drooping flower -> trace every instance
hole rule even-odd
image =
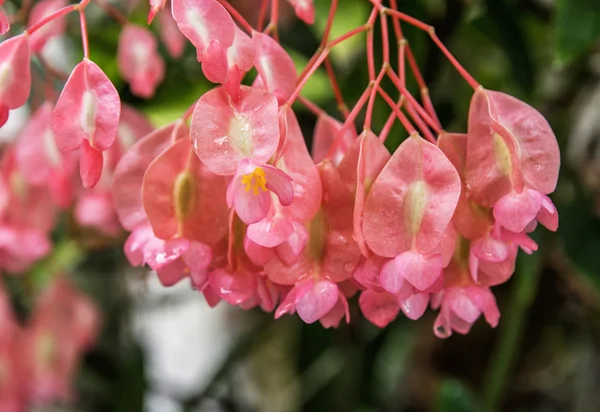
[[[0,43],[0,127],[4,125],[8,119],[9,110],[15,109],[24,105],[29,97],[31,86],[30,57],[29,35],[22,34],[5,40]]]
[[[59,149],[69,152],[80,149],[80,173],[84,187],[89,188],[95,186],[98,182],[102,173],[103,165],[103,157],[102,152],[110,148],[116,137],[119,121],[121,107],[119,95],[112,83],[97,65],[85,58],[72,72],[55,106],[53,116],[53,129]]]
[[[315,11],[313,3],[313,0],[287,0],[294,8],[296,15],[303,21],[308,24],[313,24],[315,17]]]
[[[164,62],[158,51],[158,45],[155,37],[148,29],[141,26],[131,24],[127,24],[121,32],[119,39],[119,45],[117,55],[117,61],[120,73],[125,80],[129,82],[132,93],[140,97],[148,99],[153,96],[158,85],[164,79],[165,66]]]
[[[441,242],[453,215],[460,195],[460,179],[453,165],[437,147],[416,136],[411,136],[402,143],[378,176],[365,200],[363,223],[363,229],[366,242],[369,248],[378,255],[395,259],[395,270],[383,272],[380,281],[383,288],[391,293],[398,293],[405,279],[419,291],[425,291],[432,287],[440,278],[443,265],[441,253],[437,249]]]
[[[61,16],[45,24],[36,31],[30,35],[31,52],[36,53],[40,53],[47,42],[54,37],[62,34],[65,32],[67,22],[65,17]],[[34,4],[29,15],[28,25],[31,26],[62,7],[66,6],[66,0],[44,0]]]

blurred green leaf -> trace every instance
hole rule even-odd
[[[596,0],[557,0],[556,5],[556,59],[559,64],[565,64],[577,57],[600,39],[600,1]]]
[[[330,34],[330,40],[340,36],[364,24],[368,19],[371,8],[370,3],[363,0],[343,0],[338,7],[333,25]],[[351,62],[352,58],[361,52],[364,47],[364,34],[350,38],[338,45],[331,51],[332,60],[341,67],[345,67]],[[316,17],[313,27],[318,38],[321,38],[326,26],[330,4],[330,1],[315,1]]]
[[[458,380],[449,378],[447,379],[441,384],[438,396],[438,402],[436,412],[475,412],[481,410],[476,405],[475,398],[471,390]]]

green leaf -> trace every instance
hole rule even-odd
[[[340,36],[364,24],[368,19],[371,8],[370,3],[363,0],[343,0],[338,6],[330,34],[330,40]],[[344,41],[332,49],[331,56],[333,61],[341,67],[347,67],[351,62],[355,56],[361,54],[365,45],[365,35],[361,34]],[[315,32],[317,38],[321,38],[326,26],[330,5],[330,1],[321,1],[315,2],[316,18],[314,25],[312,27]]]
[[[475,398],[471,390],[458,380],[456,379],[448,378],[441,384],[438,396],[438,402],[436,412],[475,412],[480,410],[476,405]]]
[[[600,1],[596,0],[557,0],[556,33],[556,62],[562,65],[567,63],[584,52],[600,39]]]

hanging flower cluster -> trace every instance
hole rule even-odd
[[[500,315],[491,288],[508,280],[514,271],[518,248],[529,254],[538,248],[529,235],[539,223],[556,231],[559,217],[549,197],[557,182],[560,158],[555,136],[543,116],[532,107],[504,93],[483,89],[452,56],[431,27],[401,12],[394,0],[386,7],[378,0],[368,0],[373,8],[368,21],[340,37],[329,39],[339,2],[332,0],[321,45],[300,75],[277,37],[279,0],[261,0],[256,25],[252,25],[226,0],[150,0],[149,23],[157,18],[163,42],[172,56],[182,55],[185,37],[192,43],[206,79],[217,85],[201,97],[180,119],[153,132],[133,110],[122,105],[115,87],[89,56],[85,11],[89,0],[66,6],[50,0],[39,3],[48,5],[24,33],[0,43],[0,116],[5,122],[9,111],[26,103],[31,88],[30,57],[44,46],[37,34],[65,30],[59,19],[72,11],[80,14],[84,57],[70,75],[58,99],[50,99],[36,111],[14,150],[4,154],[0,194],[0,223],[0,253],[10,258],[0,264],[8,270],[24,267],[48,252],[47,227],[15,216],[40,203],[31,201],[14,208],[31,185],[43,185],[35,194],[62,208],[77,200],[75,215],[80,223],[114,235],[119,231],[116,218],[129,233],[124,252],[132,265],[148,265],[167,287],[185,279],[214,306],[222,300],[245,309],[258,306],[278,317],[295,313],[307,323],[319,321],[326,327],[337,327],[342,320],[350,322],[348,299],[356,295],[364,317],[383,328],[402,311],[409,318],[418,320],[429,306],[439,311],[433,330],[438,337],[467,332],[481,314],[492,327],[497,325]],[[443,130],[410,47],[401,30],[404,23],[423,29],[473,89],[467,133],[449,133]],[[146,28],[128,23],[126,17],[103,1],[97,1],[123,25],[117,57],[120,73],[135,95],[150,99],[163,78],[165,69],[154,35]],[[365,34],[369,77],[362,96],[349,110],[343,100],[329,57],[331,50],[348,39]],[[307,80],[324,65],[341,113],[341,122],[300,95]],[[295,103],[304,105],[317,116],[310,154],[295,113]],[[312,0],[288,0],[299,18],[310,25],[316,17]],[[389,119],[381,131],[371,129],[377,99],[383,99],[389,107]],[[408,136],[392,154],[383,143],[398,120]],[[382,33],[383,57],[377,69],[373,43],[377,25]],[[421,90],[418,100],[406,88],[407,71],[411,71]],[[380,85],[385,78],[391,80],[398,97],[396,101]],[[390,44],[397,44],[398,64],[390,62]],[[361,133],[356,131],[356,119],[365,116]],[[78,163],[82,189],[74,179]],[[15,240],[32,247],[14,248]],[[270,23],[265,24],[270,5]]]

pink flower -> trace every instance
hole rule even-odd
[[[119,39],[119,46],[117,56],[117,61],[120,73],[125,80],[129,82],[132,93],[143,98],[151,98],[154,94],[157,87],[164,78],[165,65],[163,60],[158,51],[158,46],[155,36],[146,28],[128,23],[121,32]]]
[[[296,15],[303,21],[308,24],[313,24],[315,17],[315,11],[313,3],[313,0],[287,0],[294,8]]]
[[[233,207],[241,220],[248,224],[256,223],[266,217],[271,205],[271,193],[276,195],[281,205],[286,206],[290,204],[294,197],[292,179],[286,174],[275,167],[264,164],[258,165],[248,160],[241,161],[235,174],[227,189],[227,203],[229,208]]]
[[[9,110],[15,109],[24,105],[29,97],[31,86],[30,57],[30,53],[29,36],[22,34],[0,42],[0,127],[6,123]]]
[[[54,37],[65,33],[67,21],[64,17],[60,17],[49,22],[32,34],[30,36],[31,52],[36,53],[40,53],[47,42]],[[64,0],[45,0],[38,2],[33,6],[29,15],[28,25],[31,26],[62,7],[66,6],[67,2]]]
[[[102,152],[110,148],[116,137],[119,121],[121,107],[119,95],[111,82],[97,65],[85,58],[72,72],[55,106],[53,116],[53,129],[56,141],[60,149],[67,152],[80,149],[80,170],[83,186],[87,188],[95,186],[98,182],[102,173],[103,165],[103,157]]]

